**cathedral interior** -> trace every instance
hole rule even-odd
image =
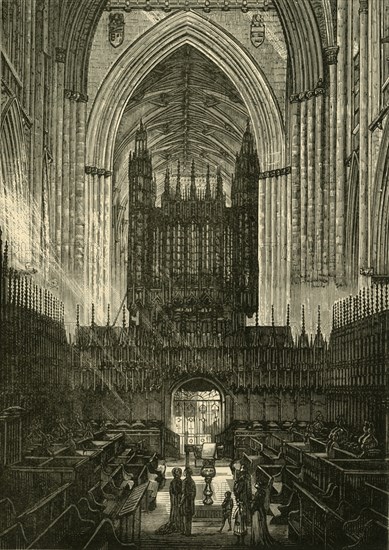
[[[342,550],[389,548],[389,4],[385,0],[2,0],[1,6],[0,354],[0,549],[24,549],[267,548]]]

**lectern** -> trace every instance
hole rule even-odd
[[[215,466],[216,454],[217,450],[216,443],[204,443],[202,447],[202,456],[203,464],[200,473],[201,476],[204,477],[205,483],[205,487],[203,493],[204,497],[203,502],[205,505],[209,505],[213,504],[212,496],[213,492],[211,484],[212,479],[216,474]]]

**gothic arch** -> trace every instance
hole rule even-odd
[[[331,47],[335,44],[333,17],[333,11],[330,0],[308,0],[304,2],[290,2],[290,0],[273,0],[283,25],[293,69],[293,93],[298,93],[312,88],[323,75],[322,64],[322,48]],[[106,4],[106,0],[90,0],[88,4],[84,5],[74,0],[68,0],[65,5],[61,6],[61,15],[59,21],[59,45],[67,50],[66,64],[67,86],[83,94],[87,94],[87,80],[89,55],[94,33]],[[183,14],[188,12],[179,12]]]
[[[288,0],[274,0],[275,4],[284,29],[285,36],[292,68],[292,93],[298,93],[313,89],[316,85],[319,79],[323,77],[323,64],[322,47],[320,33],[317,21],[310,2],[291,2]],[[332,29],[328,16],[324,15],[327,28]],[[327,0],[323,1],[327,4]]]
[[[23,123],[23,116],[18,101],[15,97],[10,96],[2,110],[0,122],[0,137],[2,145],[1,163],[0,170],[1,175],[0,198],[0,210],[1,214],[0,225],[3,229],[5,238],[16,238],[19,242],[14,244],[10,251],[15,252],[15,259],[23,256],[23,252],[28,253],[30,245],[29,228],[22,225],[28,218],[26,194],[28,191],[26,183],[26,153]],[[19,245],[26,246],[24,251],[17,251]],[[19,217],[15,220],[15,212],[19,212]]]
[[[235,85],[246,105],[252,120],[259,154],[265,169],[274,162],[278,165],[283,165],[285,142],[282,118],[272,91],[260,69],[250,55],[242,48],[238,42],[223,29],[193,11],[186,12],[180,11],[167,17],[145,33],[125,51],[112,68],[99,91],[92,109],[88,124],[86,157],[87,165],[102,166],[109,169],[112,165],[115,136],[124,108],[132,92],[148,72],[172,52],[184,44],[191,45],[203,53],[222,69]]]
[[[166,420],[172,421],[174,408],[174,398],[176,391],[180,389],[183,385],[197,380],[202,382],[204,381],[208,382],[215,387],[215,389],[219,392],[221,405],[222,428],[224,429],[229,424],[231,413],[232,399],[232,395],[229,390],[227,390],[221,382],[211,375],[192,375],[188,374],[180,377],[177,381],[170,385],[168,392],[170,400],[170,406],[169,413]]]

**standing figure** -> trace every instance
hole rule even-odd
[[[247,534],[247,511],[245,507],[242,502],[238,500],[237,503],[237,508],[234,515],[234,535],[237,536],[237,544],[244,545],[244,540]]]
[[[268,548],[273,545],[274,541],[270,535],[267,524],[267,515],[266,513],[269,501],[270,485],[267,486],[256,483],[255,485],[256,491],[251,504],[251,514],[252,518],[251,527],[251,544],[253,547]]]
[[[183,519],[180,508],[182,496],[182,468],[173,468],[172,471],[173,478],[169,485],[170,503],[170,515],[169,522],[161,526],[156,532],[158,534],[163,534],[163,535],[175,532],[183,532]]]
[[[240,470],[236,472],[236,478],[233,489],[236,500],[240,502],[244,509],[246,516],[246,521],[250,522],[249,521],[248,513],[251,501],[251,482],[250,475],[244,465],[242,465]]]
[[[222,504],[222,525],[219,530],[221,533],[223,529],[226,521],[228,521],[228,525],[229,525],[228,531],[231,531],[231,524],[232,512],[234,504],[233,500],[231,497],[232,494],[230,490],[225,493],[225,497]]]
[[[184,535],[189,536],[191,535],[192,519],[195,513],[195,507],[196,487],[195,483],[192,478],[192,470],[189,468],[185,468],[185,478],[182,485],[182,494],[180,507],[183,518],[184,527],[183,532]]]

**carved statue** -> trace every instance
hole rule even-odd
[[[379,446],[378,441],[374,434],[374,425],[370,422],[364,422],[363,433],[359,438],[358,441],[361,451],[360,457],[369,457],[375,455],[379,452]]]

